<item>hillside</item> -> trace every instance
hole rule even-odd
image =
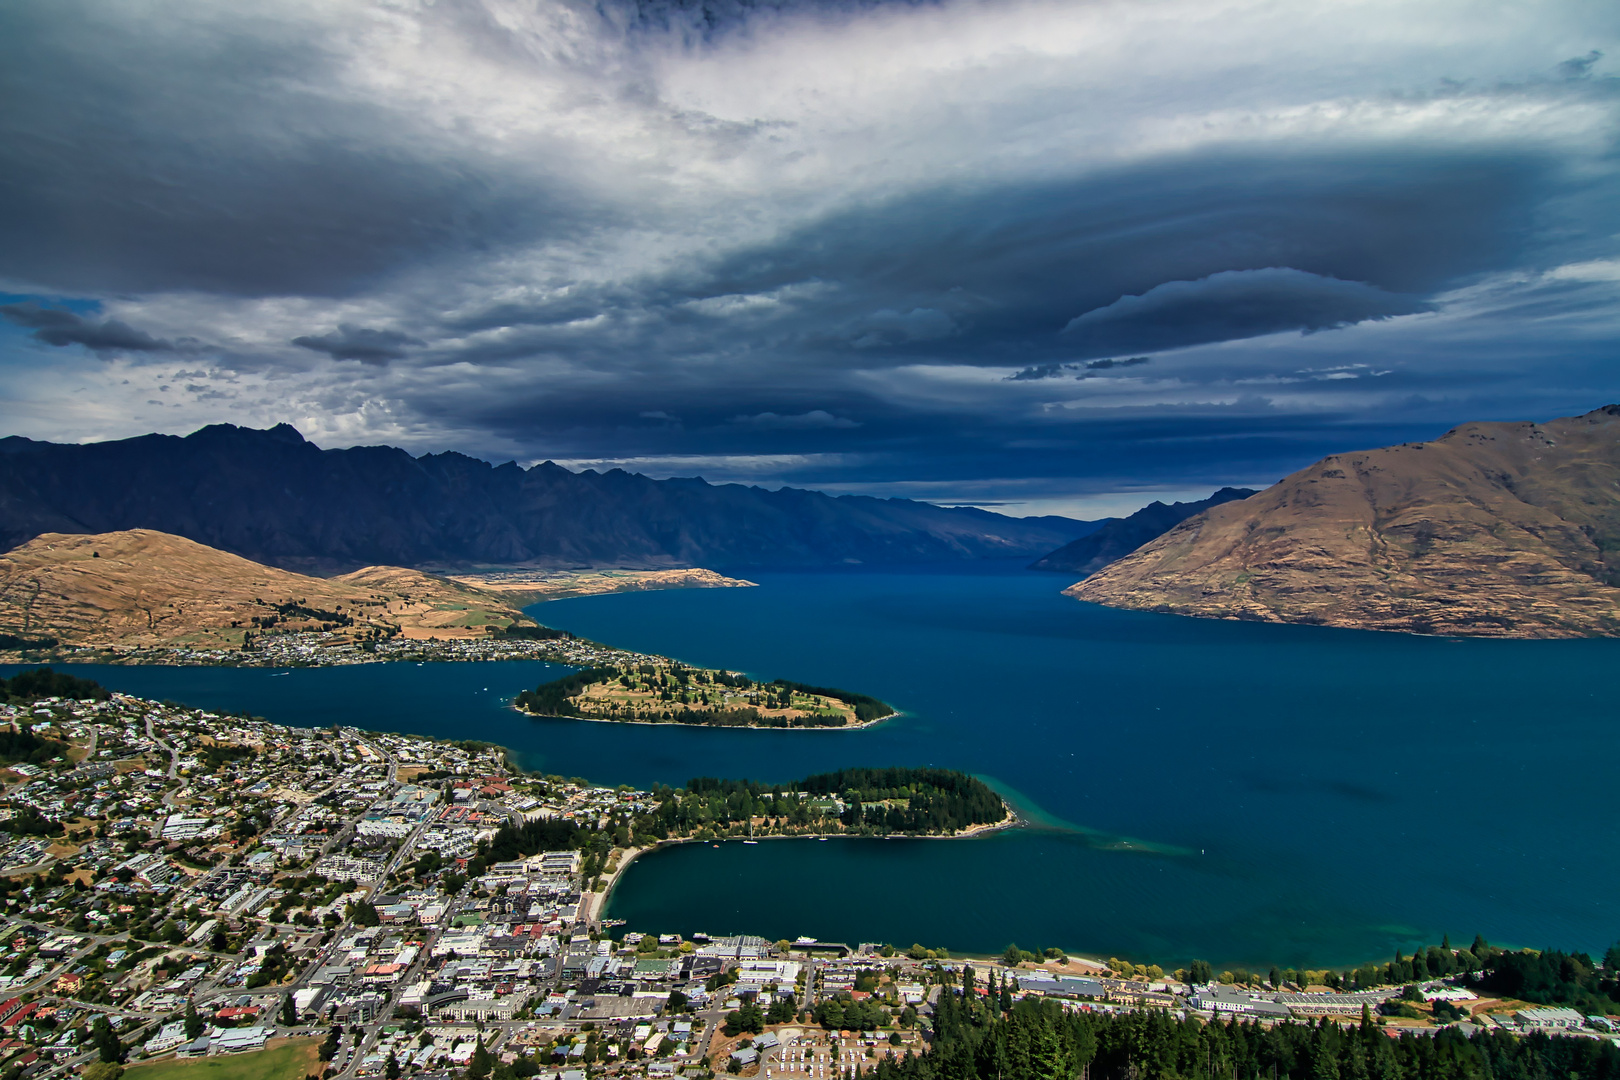
[[[215,424],[183,438],[157,434],[91,445],[54,444],[15,437],[0,439],[0,546],[13,546],[45,533],[96,533],[141,528],[175,534],[270,565],[325,572],[378,564],[423,568],[475,570],[495,567],[644,568],[838,565],[1038,556],[1086,532],[1088,524],[1059,517],[1016,519],[972,508],[947,509],[917,502],[708,483],[698,478],[657,480],[619,470],[575,473],[548,462],[525,469],[511,462],[498,466],[453,452],[416,457],[391,446],[322,451],[286,424],[265,431]]]
[[[1557,637],[1620,633],[1620,408],[1614,404],[1588,414],[1544,423],[1466,423],[1434,441],[1331,456],[1255,496],[1209,509],[1065,592],[1079,600],[1199,616],[1445,634],[1511,637]]]
[[[146,529],[91,535],[45,534],[0,557],[0,632],[25,637],[49,635],[68,645],[139,647],[152,645],[211,647],[240,645],[245,634],[328,629],[348,637],[463,638],[484,636],[486,627],[531,621],[497,597],[416,571],[390,567],[370,567],[336,579],[318,579],[266,566],[178,537]]]
[[[1156,501],[1123,519],[1110,520],[1095,532],[1075,540],[1032,564],[1031,569],[1090,575],[1166,532],[1184,520],[1213,506],[1255,495],[1254,489],[1225,487],[1204,500],[1166,504]]]

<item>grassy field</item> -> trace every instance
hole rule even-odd
[[[132,1080],[301,1080],[309,1074],[322,1071],[318,1056],[319,1041],[313,1038],[272,1040],[265,1050],[250,1053],[191,1059],[168,1059],[154,1063],[130,1067],[124,1075]]]

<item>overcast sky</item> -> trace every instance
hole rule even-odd
[[[1576,2],[998,2],[878,3],[613,0],[232,0],[15,0],[0,12],[0,432],[68,442],[286,420],[324,447],[372,443],[589,466],[1098,516],[1231,483],[1264,485],[1328,452],[1434,436],[1465,419],[1549,419],[1620,400],[1619,4]]]

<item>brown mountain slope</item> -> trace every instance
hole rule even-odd
[[[1614,404],[1585,415],[1546,423],[1469,423],[1435,441],[1331,456],[1244,501],[1211,508],[1066,591],[1078,600],[1199,616],[1478,636],[1547,637],[1620,635],[1620,408]]]
[[[70,645],[120,646],[187,645],[206,647],[239,645],[245,633],[331,629],[352,637],[388,636],[453,638],[484,636],[486,627],[531,621],[499,598],[413,570],[375,566],[333,579],[314,578],[270,567],[167,533],[141,529],[92,535],[46,534],[0,556],[0,632],[29,637],[50,636]]]

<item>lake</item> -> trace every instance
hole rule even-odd
[[[1008,795],[1035,826],[968,841],[833,840],[687,845],[645,855],[627,872],[607,911],[634,929],[881,941],[997,953],[1010,942],[1177,965],[1196,955],[1222,965],[1328,966],[1378,958],[1441,938],[1599,950],[1618,937],[1615,790],[1617,641],[1468,641],[1186,619],[1085,606],[1058,595],[1068,579],[1004,566],[749,574],[762,588],[656,592],[557,601],[530,610],[542,621],[600,641],[692,662],[874,693],[905,714],[862,732],[701,730],[520,718],[503,705],[517,691],[563,671],[540,663],[391,665],[299,670],[101,667],[79,671],[119,690],[315,726],[331,723],[505,743],[532,769],[640,786],[710,774],[781,782],[842,765],[932,764],[977,773]]]

